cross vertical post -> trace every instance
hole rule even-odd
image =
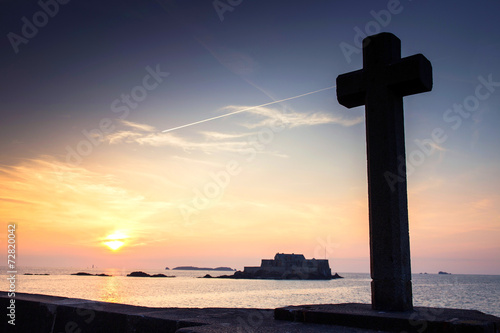
[[[401,42],[395,35],[388,33],[381,33],[363,39],[363,69],[337,76],[337,97],[340,104],[349,108],[365,105],[369,212],[370,258],[372,301],[372,308],[376,310],[393,311],[407,311],[413,309],[412,294],[409,234],[405,155],[403,97],[432,90],[432,68],[430,62],[420,54],[401,59]]]

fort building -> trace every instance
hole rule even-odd
[[[262,259],[261,266],[259,267],[244,267],[243,273],[246,274],[256,276],[263,276],[287,278],[318,279],[331,279],[332,277],[331,270],[327,259],[305,259],[304,255],[300,254],[293,254],[277,253],[273,259]]]

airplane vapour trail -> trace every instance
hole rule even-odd
[[[275,101],[259,105],[246,108],[240,110],[217,116],[206,119],[191,123],[176,127],[161,131],[164,133],[191,126],[210,121],[221,118],[240,113],[251,110],[257,108],[266,106],[282,102],[294,99],[313,94],[330,89],[337,87],[336,86],[332,86],[314,91],[295,96]]]

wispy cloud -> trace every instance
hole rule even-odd
[[[201,137],[192,137],[188,138],[172,131],[165,131],[161,132],[153,126],[121,120],[122,129],[105,137],[109,144],[132,143],[148,146],[159,147],[171,147],[181,149],[187,152],[192,151],[201,151],[205,153],[224,152],[240,152],[250,146],[249,139],[258,135],[257,129],[266,127],[271,128],[282,127],[291,129],[299,127],[329,124],[336,124],[347,127],[363,122],[363,117],[347,118],[323,112],[300,113],[289,109],[285,112],[277,109],[267,107],[227,106],[221,110],[230,113],[237,113],[241,110],[245,110],[246,120],[239,125],[246,128],[246,132],[235,132],[227,133],[212,131],[200,131]],[[280,153],[267,151],[258,151],[258,153],[267,153],[275,156],[286,157],[286,155]],[[256,131],[247,132],[252,129]]]
[[[237,152],[247,146],[247,141],[242,140],[221,141],[221,140],[209,142],[202,141],[191,141],[176,135],[169,133],[163,133],[159,132],[153,133],[139,133],[135,131],[126,130],[117,132],[107,137],[110,144],[127,143],[134,143],[142,145],[157,147],[162,147],[166,146],[181,149],[187,152],[196,150],[208,153],[212,153],[218,151]]]
[[[206,159],[195,159],[186,157],[184,156],[174,155],[170,158],[181,161],[186,162],[191,165],[194,164],[198,164],[204,166],[214,167],[217,168],[222,168],[226,166],[222,163],[215,162],[209,161]]]
[[[252,132],[235,134],[223,133],[220,132],[206,131],[199,132],[209,140],[222,140],[239,138],[246,137],[257,134],[257,132]]]
[[[145,135],[143,133],[131,130],[121,130],[108,135],[106,138],[110,144],[125,143],[132,143],[136,141],[136,140],[141,138]]]
[[[152,126],[128,122],[122,122],[124,128],[107,136],[106,139],[110,144],[129,143],[135,143],[141,145],[157,147],[171,147],[181,149],[187,152],[194,151],[201,151],[205,153],[212,153],[220,151],[229,152],[239,152],[248,146],[248,142],[242,139],[255,133],[244,133],[234,134],[215,132],[202,132],[203,138],[193,139],[190,140],[177,134],[160,132]]]
[[[431,140],[423,140],[415,139],[414,142],[422,146],[427,145],[436,150],[442,152],[447,151],[447,149],[435,142]]]
[[[342,126],[349,127],[363,122],[363,117],[348,118],[323,112],[317,112],[301,113],[289,109],[285,112],[277,109],[266,107],[258,107],[247,110],[247,113],[262,118],[259,122],[246,123],[242,125],[250,129],[263,127],[276,126],[277,122],[284,125],[289,128],[292,128],[304,126],[311,126],[327,124],[337,124]],[[248,109],[248,106],[237,106],[231,105],[224,108],[225,111],[230,112],[234,112],[241,109]]]
[[[126,126],[131,128],[146,132],[153,132],[157,130],[152,126],[145,124],[135,123],[130,121],[124,120],[120,120],[121,123]]]

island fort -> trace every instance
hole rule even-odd
[[[243,275],[266,278],[300,279],[331,279],[332,277],[331,270],[327,259],[305,259],[304,255],[300,254],[291,254],[277,253],[273,259],[262,259],[261,266],[259,267],[244,267]]]

